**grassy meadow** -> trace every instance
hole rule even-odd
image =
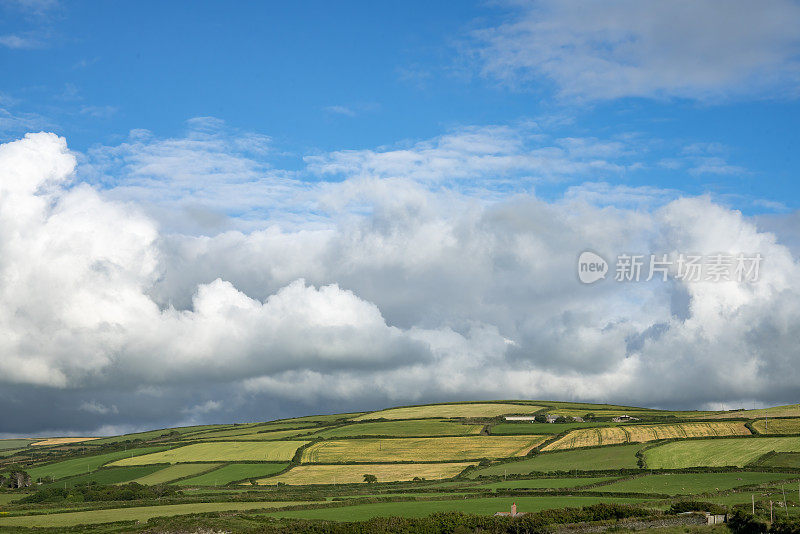
[[[113,462],[111,466],[124,466],[166,463],[207,462],[256,461],[274,462],[291,460],[298,447],[309,442],[293,441],[273,441],[269,442],[215,442],[191,444],[164,451],[123,459]]]
[[[412,480],[416,477],[428,480],[434,480],[454,477],[475,463],[457,462],[454,463],[379,464],[339,465],[302,465],[294,467],[287,472],[276,476],[259,480],[258,483],[272,485],[280,482],[292,485],[315,484],[339,484],[360,483],[364,482],[364,474],[374,474],[379,482],[400,481]]]

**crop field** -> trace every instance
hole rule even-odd
[[[159,451],[163,451],[166,447],[145,447],[126,451],[121,451],[71,459],[28,469],[27,471],[34,480],[40,477],[53,477],[56,479],[87,473],[95,470],[107,463],[122,459],[136,459],[136,455],[145,455]],[[133,454],[133,458],[129,457]]]
[[[569,423],[548,423],[510,422],[508,423],[500,423],[492,426],[490,432],[493,435],[505,435],[548,434],[552,435],[561,433],[569,430],[600,427],[605,427],[619,424],[615,423],[605,422],[595,422],[581,423],[577,422]]]
[[[118,460],[110,465],[119,466],[144,465],[162,463],[256,461],[290,461],[298,448],[308,442],[296,441],[290,441],[252,442],[240,441],[238,442],[215,442],[191,444],[160,452]]]
[[[788,419],[769,419],[766,421],[763,419],[759,419],[753,422],[752,425],[760,434],[800,434],[800,418],[792,418]]]
[[[644,452],[645,460],[648,467],[672,469],[702,466],[720,467],[727,466],[735,466],[742,467],[759,458],[770,451],[783,452],[800,452],[800,439],[792,437],[770,437],[760,438],[754,437],[750,438],[707,440],[677,441],[649,449]]]
[[[800,468],[800,453],[785,452],[781,453],[776,453],[752,463],[751,465],[755,465],[769,467],[784,467],[797,469]]]
[[[199,474],[213,469],[222,464],[208,463],[193,463],[189,464],[174,464],[132,481],[144,485],[155,485],[162,484],[186,477]]]
[[[258,484],[273,485],[281,482],[291,485],[363,483],[363,474],[372,474],[376,476],[379,482],[398,481],[408,481],[416,477],[432,480],[450,478],[455,476],[474,463],[459,462],[455,463],[380,464],[340,465],[302,465],[294,467],[287,472],[276,476],[259,480]]]
[[[613,502],[621,504],[631,504],[643,502],[643,499],[629,498],[567,496],[539,497],[517,497],[461,498],[451,500],[404,502],[396,502],[355,505],[351,506],[288,511],[269,513],[273,516],[312,519],[321,519],[339,521],[362,521],[374,517],[396,516],[405,517],[422,517],[438,512],[458,511],[474,514],[490,515],[496,512],[510,510],[512,503],[516,503],[520,512],[534,512],[552,508],[573,507],[580,507],[603,502]]]
[[[498,458],[524,455],[543,440],[542,436],[478,436],[472,437],[389,438],[385,439],[329,440],[316,443],[303,451],[303,463],[387,462],[431,460],[440,461],[453,461],[486,458]]]
[[[86,524],[98,524],[122,521],[138,521],[143,522],[154,517],[164,517],[189,514],[237,510],[261,510],[279,508],[299,504],[298,502],[274,502],[257,501],[253,502],[231,502],[199,503],[121,508],[25,516],[9,517],[0,517],[0,527],[41,527],[60,528]]]
[[[725,436],[750,435],[750,431],[745,427],[743,422],[720,421],[722,422],[707,422],[648,425],[630,425],[624,426],[580,429],[572,431],[565,436],[543,448],[545,451],[577,448],[582,447],[628,443],[637,443],[664,439],[715,436]]]
[[[713,412],[700,416],[705,419],[763,419],[765,416],[770,417],[800,417],[800,404],[787,405],[767,408],[766,409],[744,410],[735,410],[720,412]]]
[[[598,491],[644,493],[658,493],[672,495],[685,495],[717,492],[743,486],[757,485],[776,481],[800,478],[800,475],[773,473],[745,472],[732,472],[728,473],[683,473],[648,475],[620,481],[599,487]]]
[[[602,448],[571,450],[540,454],[532,458],[519,461],[501,463],[479,469],[468,474],[469,478],[474,478],[481,475],[527,474],[533,472],[544,472],[582,470],[598,470],[627,468],[636,469],[637,463],[636,452],[643,446],[639,445],[625,445]]]
[[[462,435],[479,434],[482,428],[480,424],[465,425],[457,422],[438,420],[423,419],[417,420],[357,423],[338,427],[332,427],[317,432],[313,435],[328,438],[360,436],[445,436],[450,435],[457,436]]]
[[[21,439],[4,439],[0,440],[0,451],[6,450],[23,448],[27,447],[31,443],[37,441],[33,439],[27,439],[23,438]]]
[[[60,480],[52,483],[45,484],[41,487],[70,487],[79,484],[94,482],[98,484],[113,484],[126,483],[153,473],[163,468],[163,466],[138,466],[134,467],[121,467],[105,468]]]
[[[578,477],[574,478],[547,478],[516,480],[510,480],[488,483],[477,486],[483,489],[549,489],[572,488],[577,488],[585,486],[614,480],[619,477]],[[598,488],[598,492],[606,490]]]
[[[237,463],[225,465],[212,471],[184,480],[176,482],[181,485],[220,486],[236,481],[254,478],[266,477],[285,470],[289,463]]]
[[[75,443],[88,442],[99,438],[87,437],[61,437],[59,438],[49,438],[41,440],[38,440],[30,444],[30,446],[47,446],[62,445]]]
[[[273,439],[281,439],[285,437],[313,432],[317,425],[309,424],[296,424],[294,425],[276,425],[275,427],[260,425],[219,431],[195,433],[187,435],[181,438],[183,440],[224,440],[231,437],[231,440],[244,439],[266,440]]]
[[[524,414],[533,413],[541,410],[544,406],[515,404],[487,403],[468,403],[464,404],[444,404],[395,408],[369,413],[352,418],[353,421],[380,419],[390,419],[394,420],[401,419],[439,418],[472,418],[491,417],[508,414]]]

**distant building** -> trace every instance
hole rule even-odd
[[[527,421],[531,422],[535,421],[535,416],[506,416],[504,417],[506,421]]]
[[[515,517],[522,516],[528,514],[525,512],[517,512],[517,508],[515,503],[513,503],[511,507],[511,512],[497,512],[493,515],[498,516],[506,516]]]
[[[552,414],[548,414],[545,416],[547,424],[548,423],[555,423],[556,419],[557,421],[557,416],[551,415]]]
[[[640,419],[626,415],[623,414],[623,415],[616,417],[611,420],[614,422],[626,422],[637,421]]]
[[[573,416],[572,418],[574,422],[584,422],[584,419],[581,417],[577,416]]]

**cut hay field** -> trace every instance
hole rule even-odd
[[[87,442],[98,439],[93,437],[63,437],[59,438],[49,438],[41,440],[36,441],[30,444],[30,446],[47,446],[62,445],[76,443]]]
[[[800,434],[800,418],[791,418],[789,419],[770,419],[766,421],[763,419],[759,419],[750,424],[761,434]]]
[[[434,513],[456,511],[472,514],[491,515],[499,511],[509,511],[512,503],[516,503],[519,512],[535,512],[547,509],[569,507],[581,507],[604,502],[612,502],[620,504],[631,504],[644,502],[644,499],[629,498],[568,496],[538,497],[516,496],[514,497],[462,498],[450,500],[428,501],[394,502],[356,505],[350,506],[276,512],[268,514],[277,517],[315,519],[338,521],[362,521],[375,517],[423,517]]]
[[[151,518],[201,513],[240,510],[265,510],[285,507],[300,504],[308,504],[308,502],[275,502],[255,501],[253,502],[231,502],[199,503],[153,506],[146,506],[85,511],[9,517],[0,517],[0,527],[39,527],[62,528],[75,526],[108,523],[120,521],[137,521],[144,522]]]
[[[544,436],[477,436],[471,437],[390,438],[386,439],[377,439],[331,440],[315,443],[303,451],[302,463],[386,462],[434,460],[435,461],[454,461],[487,458],[499,458],[517,456],[522,456],[544,440]]]
[[[302,465],[294,467],[287,472],[279,475],[259,480],[258,483],[264,485],[274,485],[280,482],[291,485],[326,484],[363,483],[363,474],[372,474],[376,476],[379,482],[398,481],[408,481],[416,477],[423,478],[427,480],[434,480],[454,477],[474,463],[459,462],[456,463],[382,464],[338,465]]]
[[[563,437],[546,446],[541,450],[548,451],[594,446],[627,443],[639,443],[663,439],[718,436],[735,436],[750,435],[750,431],[745,427],[743,422],[722,421],[718,422],[707,422],[649,425],[631,425],[616,427],[604,427],[573,430]]]
[[[734,466],[742,467],[771,451],[782,452],[800,452],[800,439],[793,437],[754,437],[750,438],[739,438],[711,440],[696,440],[672,442],[643,451],[648,468],[680,469],[678,468],[705,466],[715,467]]]
[[[711,412],[705,415],[698,416],[704,419],[762,419],[766,416],[771,417],[800,417],[800,404],[792,404],[761,409],[749,410],[736,410],[720,412]]]
[[[184,485],[214,486],[227,484],[231,482],[248,479],[266,477],[285,470],[289,463],[237,463],[235,464],[229,464],[204,474],[177,482],[177,484]]]
[[[604,422],[586,422],[582,423],[578,422],[566,423],[544,423],[515,422],[511,423],[501,423],[492,425],[490,432],[493,435],[505,435],[548,434],[553,435],[575,429],[603,427],[620,425],[618,423]]]
[[[637,464],[636,452],[643,446],[639,445],[625,445],[602,448],[571,450],[540,454],[532,458],[519,461],[501,463],[478,469],[469,473],[468,478],[475,478],[481,475],[488,476],[510,474],[527,474],[533,472],[544,472],[582,470],[595,470],[618,469],[624,468],[635,469]]]
[[[239,441],[237,442],[215,442],[191,444],[160,452],[118,460],[109,465],[118,466],[145,465],[149,464],[168,463],[254,461],[290,461],[299,447],[309,442],[301,441],[283,441],[253,442]]]
[[[597,491],[612,492],[657,493],[672,495],[685,495],[716,492],[723,491],[738,487],[762,484],[776,481],[800,478],[800,475],[773,473],[745,472],[732,472],[730,473],[684,473],[649,475],[623,480],[599,487]]]
[[[193,463],[189,464],[174,464],[132,481],[144,485],[155,485],[162,484],[186,477],[199,474],[213,469],[222,464],[210,463]]]
[[[543,406],[523,404],[491,403],[465,403],[463,404],[444,404],[394,408],[365,414],[352,418],[353,421],[359,421],[377,419],[394,419],[449,418],[487,418],[509,414],[529,414],[541,410]]]
[[[138,455],[147,455],[159,451],[163,451],[166,447],[161,446],[159,447],[146,447],[125,451],[121,451],[71,459],[27,469],[27,471],[34,480],[40,477],[53,477],[56,479],[78,475],[93,471],[110,462],[122,459],[131,460],[135,460]],[[133,454],[133,458],[129,457]]]
[[[329,438],[360,436],[456,436],[480,434],[483,425],[478,424],[467,425],[457,422],[438,420],[424,419],[420,420],[390,421],[356,423],[338,427],[329,428],[316,432],[314,436]]]

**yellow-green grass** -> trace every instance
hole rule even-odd
[[[0,505],[8,504],[22,498],[26,496],[25,494],[20,494],[10,493],[8,494],[0,493]]]
[[[761,434],[796,434],[800,433],[800,418],[791,418],[789,419],[769,419],[765,421],[764,419],[759,419],[751,423],[757,432]]]
[[[703,466],[717,467],[728,466],[735,466],[742,467],[771,451],[782,452],[800,452],[800,439],[793,437],[769,437],[761,438],[753,437],[751,438],[741,438],[706,440],[693,440],[673,442],[658,446],[644,451],[645,460],[649,468],[663,468],[672,469]]]
[[[544,440],[544,436],[476,436],[472,437],[447,437],[366,439],[330,440],[315,443],[303,451],[302,463],[388,462],[409,461],[454,461],[487,458],[495,458],[523,456]]]
[[[144,522],[151,518],[201,513],[240,510],[263,510],[279,508],[300,504],[307,504],[311,502],[271,502],[257,501],[255,502],[234,502],[200,503],[169,505],[106,509],[76,512],[71,512],[24,516],[4,517],[0,516],[0,527],[39,527],[60,528],[88,524],[98,524],[122,521],[137,521]]]
[[[749,410],[735,410],[720,412],[712,412],[714,413],[698,416],[706,419],[762,419],[766,416],[771,417],[800,417],[800,404],[792,404],[761,409]]]
[[[526,474],[534,472],[570,471],[577,470],[586,471],[616,469],[637,469],[637,459],[635,454],[643,446],[637,444],[588,449],[581,449],[539,454],[532,458],[511,462],[500,463],[473,471],[468,474],[469,478],[475,478],[482,475],[489,476],[496,475]]]
[[[359,436],[432,436],[463,435],[479,434],[482,428],[481,424],[463,424],[458,422],[439,420],[423,419],[421,420],[388,421],[356,423],[338,427],[332,427],[316,432],[314,436],[329,438]]]
[[[18,449],[27,447],[30,444],[38,440],[34,439],[21,438],[19,439],[4,439],[0,440],[0,451],[14,449]]]
[[[271,422],[269,424],[293,423],[302,422],[318,422],[329,423],[341,420],[347,420],[352,419],[365,413],[366,412],[353,412],[349,413],[334,414],[322,415],[315,415],[298,417],[278,420]]]
[[[614,480],[619,477],[578,477],[574,478],[546,478],[513,480],[509,480],[498,482],[493,482],[479,485],[478,487],[482,489],[490,489],[494,490],[501,489],[547,489],[576,488]]]
[[[545,446],[542,450],[547,451],[569,449],[583,447],[629,443],[638,443],[663,439],[717,436],[749,435],[750,431],[745,426],[743,422],[722,421],[718,422],[708,422],[644,425],[630,425],[615,427],[604,427],[580,429],[574,430],[556,441]]]
[[[229,464],[204,474],[184,480],[178,481],[177,484],[184,485],[215,486],[222,485],[237,481],[269,476],[282,471],[288,466],[288,463],[238,463],[234,464]]]
[[[36,441],[30,444],[30,446],[42,447],[46,446],[65,445],[69,444],[87,442],[99,439],[92,437],[59,437],[55,438],[48,438]]]
[[[590,422],[550,423],[522,422],[506,422],[497,424],[491,426],[490,433],[493,435],[514,435],[537,434],[559,434],[571,430],[583,428],[589,428],[613,426],[620,426],[620,423],[604,422]]]
[[[163,466],[158,465],[152,466],[119,467],[107,468],[101,468],[97,470],[42,485],[40,488],[72,486],[79,484],[95,482],[99,484],[113,484],[126,483],[153,473],[163,468]]]
[[[259,480],[258,483],[264,485],[274,485],[280,482],[291,485],[332,484],[357,483],[364,482],[364,474],[371,474],[376,476],[379,482],[402,481],[412,480],[416,477],[432,480],[450,478],[455,476],[474,463],[464,462],[456,463],[381,464],[337,465],[302,465],[294,467],[288,471],[279,475]]]
[[[159,451],[163,451],[166,447],[161,446],[159,447],[147,447],[77,458],[40,466],[29,468],[27,470],[31,477],[35,480],[41,477],[52,477],[57,479],[91,472],[106,464],[117,460],[124,459],[134,461],[140,455],[147,455]]]
[[[543,406],[502,403],[462,403],[460,404],[443,404],[394,408],[365,414],[352,418],[353,421],[379,419],[390,419],[394,420],[401,419],[439,418],[476,418],[493,417],[506,414],[524,414],[538,412]]]
[[[579,507],[606,502],[622,504],[634,504],[646,502],[642,499],[630,498],[567,496],[528,497],[514,496],[516,497],[459,498],[450,500],[393,502],[355,505],[351,506],[310,509],[268,513],[268,515],[289,518],[321,519],[337,521],[362,521],[375,517],[399,516],[404,517],[423,517],[439,512],[458,511],[471,514],[490,515],[500,511],[510,511],[512,504],[516,503],[518,512],[535,512],[548,509],[568,507]]]
[[[769,467],[777,467],[800,468],[800,453],[786,452],[782,453],[777,453],[769,455],[752,463],[751,465],[755,465]]]
[[[200,425],[196,426],[170,428],[154,430],[101,438],[93,441],[91,445],[99,445],[111,443],[116,443],[131,440],[142,440],[146,441],[166,436],[173,432],[180,434],[186,434],[194,432],[206,431],[212,429],[222,429],[231,428],[233,425]]]
[[[656,493],[672,495],[684,495],[706,493],[712,493],[729,490],[738,487],[763,484],[776,481],[800,478],[800,475],[794,474],[747,472],[731,472],[729,473],[680,473],[643,476],[616,482],[596,488],[598,491],[611,492],[638,493]]]
[[[258,442],[241,441],[237,442],[213,442],[192,444],[160,452],[119,460],[110,465],[118,466],[141,465],[164,463],[208,462],[255,461],[287,461],[292,459],[298,447],[308,443],[303,441],[280,441]]]
[[[241,425],[236,428],[218,431],[193,433],[185,436],[181,439],[188,440],[224,439],[230,437],[234,437],[243,439],[247,436],[279,435],[284,437],[299,434],[312,432],[316,425],[309,423],[297,423],[291,424],[264,425],[262,424],[250,425]],[[262,438],[251,438],[254,439],[264,439]]]
[[[205,441],[266,441],[281,440],[287,438],[298,436],[305,436],[313,431],[315,429],[310,429],[281,430],[268,432],[243,434],[226,437],[207,437],[197,438]]]
[[[221,465],[216,463],[193,463],[189,464],[175,464],[134,480],[134,482],[145,485],[155,485],[162,484],[183,478],[188,477],[209,471]]]

